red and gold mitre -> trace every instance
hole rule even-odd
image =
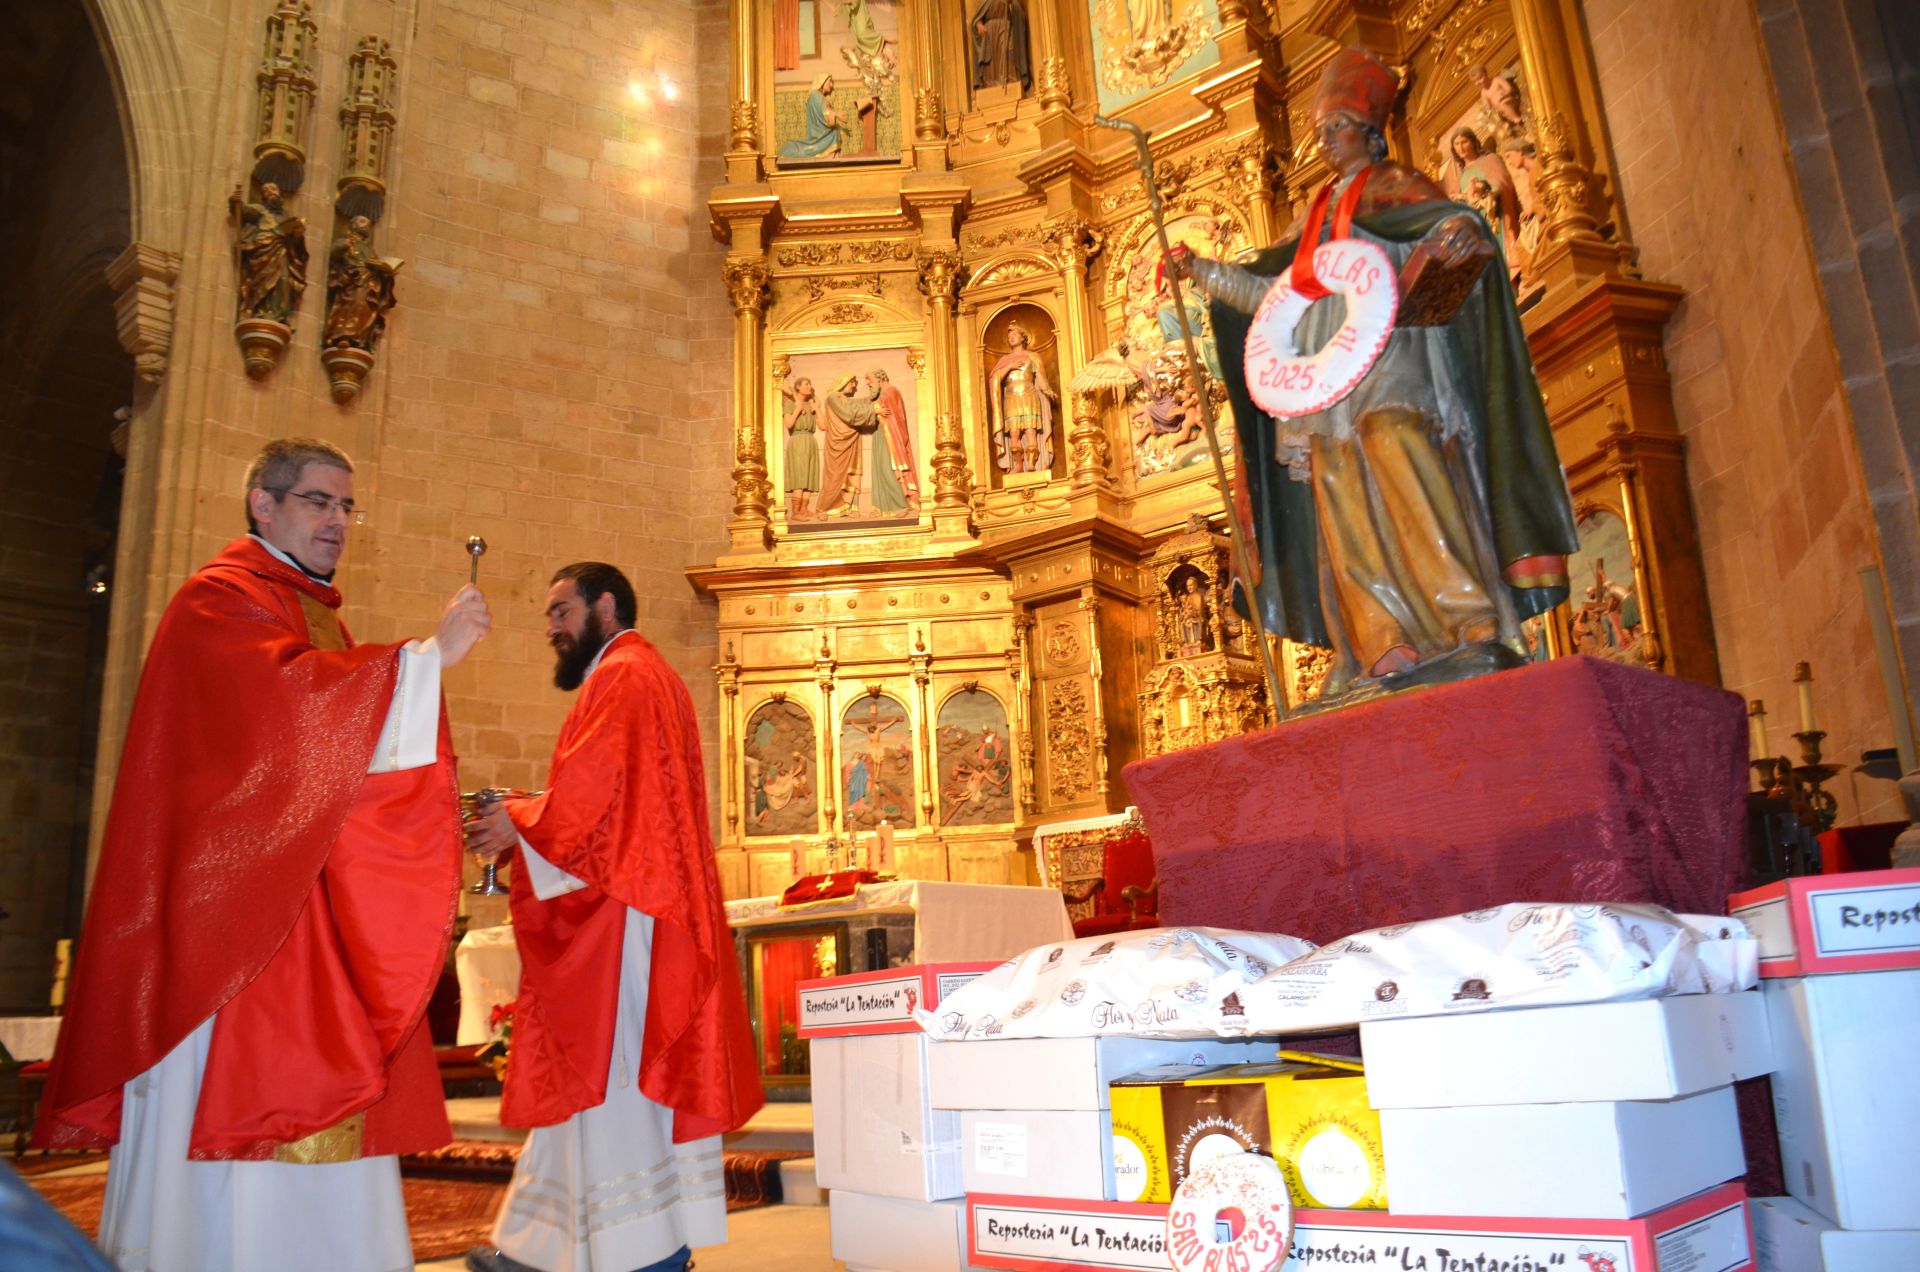
[[[1332,113],[1344,113],[1383,132],[1398,88],[1398,80],[1394,72],[1369,52],[1357,47],[1343,47],[1334,54],[1324,70],[1315,99],[1313,117],[1316,122]]]

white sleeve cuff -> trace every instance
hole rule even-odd
[[[527,872],[527,878],[536,899],[549,900],[585,888],[587,884],[547,861],[521,836],[519,842],[522,863]]]
[[[383,773],[429,766],[436,761],[440,694],[441,653],[435,638],[410,641],[400,652],[400,663],[393,698],[369,767],[369,773]]]

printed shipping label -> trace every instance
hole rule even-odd
[[[1808,894],[1816,952],[1823,957],[1857,954],[1899,953],[1920,950],[1920,883],[1873,888],[1820,890]]]
[[[1024,1178],[1028,1175],[1028,1129],[1024,1124],[981,1122],[975,1125],[975,1168],[979,1173]]]
[[[1655,1236],[1659,1272],[1726,1272],[1751,1266],[1748,1222],[1744,1205],[1737,1203]]]

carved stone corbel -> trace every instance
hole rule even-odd
[[[106,278],[113,290],[118,339],[134,360],[137,378],[152,385],[163,378],[167,365],[174,319],[174,283],[178,276],[181,260],[180,254],[133,242],[105,269]]]

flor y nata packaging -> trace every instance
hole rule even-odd
[[[1364,1074],[1354,1060],[1283,1051],[1279,1061],[1212,1067],[1177,1065],[1142,1071],[1110,1086],[1116,1196],[1121,1200],[1167,1202],[1190,1171],[1222,1154],[1245,1151],[1271,1156],[1279,1163],[1295,1205],[1322,1209],[1383,1208],[1387,1205],[1385,1170],[1378,1115],[1369,1107]]]

